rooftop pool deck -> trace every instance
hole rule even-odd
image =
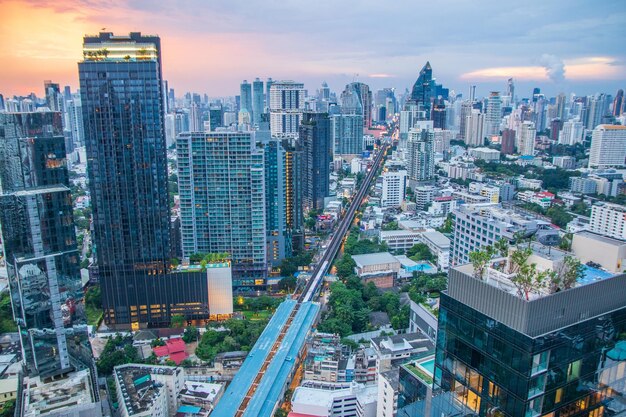
[[[416,362],[417,365],[426,371],[432,376],[434,373],[435,363],[435,359],[433,355],[422,360]]]
[[[578,280],[579,285],[584,285],[608,278],[613,277],[615,274],[596,268],[591,267],[586,265],[583,265],[584,272],[584,276]]]

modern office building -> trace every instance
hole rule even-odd
[[[405,198],[407,173],[406,169],[398,171],[387,171],[382,173],[382,188],[381,207],[399,207]]]
[[[64,374],[75,368],[69,357],[87,346],[86,327],[71,327],[86,323],[75,307],[82,299],[80,275],[80,255],[77,249],[73,212],[60,112],[38,112],[33,113],[0,113],[0,226],[14,318],[18,326],[24,362],[28,375],[46,378]]]
[[[420,71],[417,79],[413,86],[408,103],[415,104],[421,109],[427,112],[427,118],[430,118],[430,109],[433,96],[432,92],[433,88],[432,67],[428,61]]]
[[[201,133],[182,133],[177,140],[178,168],[182,245],[185,259],[196,253],[228,253],[232,261],[233,283],[236,287],[264,286],[267,274],[266,237],[266,194],[263,150],[256,148],[253,132],[205,132]]]
[[[331,128],[330,119],[326,113],[305,112],[303,116],[299,131],[298,148],[302,154],[300,182],[302,182],[302,210],[304,214],[311,210],[319,210],[324,208],[324,198],[329,195],[330,164],[332,155]]]
[[[302,116],[305,106],[305,93],[304,84],[291,81],[274,81],[270,87],[269,103],[270,113],[270,126],[272,136],[279,137],[289,137],[293,138],[297,137]]]
[[[608,167],[621,168],[626,167],[626,126],[616,125],[608,125],[604,124],[598,126],[593,130],[589,160],[589,168],[610,168]]]
[[[597,203],[592,206],[590,224],[589,226],[591,231],[601,235],[623,240],[626,240],[626,207],[622,205],[607,203]]]
[[[105,322],[109,324],[127,324],[137,318],[137,305],[144,305],[135,297],[168,292],[165,287],[156,288],[156,281],[164,284],[164,280],[151,280],[149,293],[138,289],[148,280],[169,270],[170,240],[170,219],[168,201],[166,143],[164,131],[162,77],[160,39],[155,36],[144,36],[137,32],[122,36],[102,31],[99,35],[84,37],[83,52],[84,59],[78,64],[88,165],[89,183],[92,198],[94,250],[100,279]]]
[[[535,145],[536,132],[535,123],[528,121],[524,121],[519,127],[517,134],[517,153],[521,155],[534,155]]]
[[[209,105],[209,126],[210,130],[208,131],[214,132],[218,127],[222,127],[224,124],[224,115],[223,106],[219,103]]]
[[[252,84],[252,119],[254,125],[259,125],[262,120],[262,115],[264,112],[264,94],[263,81],[256,77]]]
[[[485,136],[489,137],[498,135],[500,132],[500,126],[502,119],[502,100],[499,92],[491,92],[487,100],[487,109],[486,109],[484,126],[485,126],[484,132]]]
[[[361,155],[364,148],[363,143],[363,116],[359,114],[342,114],[333,115],[331,119],[332,123],[332,142],[335,155]]]
[[[433,133],[431,129],[426,129],[414,128],[409,131],[409,137],[407,142],[408,160],[407,164],[408,172],[409,186],[414,189],[417,186],[429,184],[434,180],[434,161],[433,138]]]
[[[546,288],[520,292],[513,283],[519,273],[511,273],[509,258],[503,263],[496,260],[488,265],[483,279],[477,277],[471,263],[451,269],[448,280],[448,290],[441,294],[435,359],[433,392],[439,393],[431,399],[431,415],[444,416],[472,415],[512,417],[529,416],[614,416],[626,413],[624,370],[626,366],[626,341],[623,336],[626,329],[626,275],[594,274],[593,278],[587,273],[570,288],[555,292]],[[536,266],[541,271],[551,269],[558,273],[558,253],[543,252],[540,257],[551,260],[552,267]]]

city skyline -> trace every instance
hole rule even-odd
[[[13,63],[0,69],[0,91],[6,95],[37,93],[44,78],[77,87],[76,63],[81,57],[82,35],[103,29],[117,33],[136,31],[158,34],[163,40],[164,77],[179,94],[187,91],[206,92],[212,97],[235,95],[242,80],[259,78],[293,79],[304,83],[311,94],[325,79],[336,93],[355,80],[369,84],[373,90],[385,87],[410,88],[422,64],[430,59],[437,82],[466,95],[471,84],[477,84],[479,95],[487,95],[491,89],[504,90],[507,77],[515,78],[519,97],[528,97],[534,85],[551,97],[561,91],[585,95],[603,91],[612,93],[626,83],[624,54],[619,47],[625,37],[621,24],[626,16],[619,1],[605,1],[602,8],[592,4],[556,2],[526,4],[517,8],[495,3],[486,4],[478,11],[469,3],[449,0],[444,4],[423,4],[418,10],[409,2],[401,2],[387,10],[370,1],[329,6],[325,1],[307,6],[305,14],[298,10],[302,2],[237,4],[213,3],[209,6],[192,3],[183,6],[158,2],[134,2],[129,6],[115,0],[104,4],[78,1],[44,2],[17,0],[0,2],[3,24],[0,29],[0,59]],[[416,11],[430,17],[415,24]],[[572,43],[573,33],[589,33]],[[133,16],[133,24],[127,23],[128,16]],[[31,30],[34,25],[41,29],[36,32]]]

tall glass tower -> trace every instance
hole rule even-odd
[[[304,112],[299,132],[298,146],[302,153],[301,177],[302,185],[302,196],[303,212],[305,213],[312,209],[318,210],[324,208],[324,198],[329,195],[329,187],[330,165],[332,152],[331,129],[330,119],[327,113]]]
[[[77,313],[76,304],[82,297],[79,265],[80,259],[77,248],[64,140],[60,112],[38,112],[34,113],[0,113],[0,226],[7,268],[14,318],[18,325],[25,365],[29,376],[38,375],[45,378],[63,374],[73,369],[69,356],[87,346],[86,326],[71,328],[84,323],[84,317]]]
[[[252,84],[252,110],[253,116],[252,120],[254,125],[258,125],[261,123],[264,106],[264,94],[263,81],[256,77]]]
[[[245,79],[240,86],[240,101],[241,99],[240,110],[242,112],[246,111],[251,115],[250,120],[252,120],[253,112],[252,89],[251,84]]]
[[[95,250],[102,290],[105,321],[109,324],[128,324],[137,320],[137,304],[143,304],[136,301],[137,288],[152,276],[166,273],[168,268],[170,249],[170,220],[168,202],[166,144],[163,115],[163,102],[160,37],[144,36],[136,31],[120,37],[109,32],[85,37],[83,48],[84,60],[78,64],[90,187],[92,201]],[[157,294],[166,290],[155,283],[146,287],[147,294]]]

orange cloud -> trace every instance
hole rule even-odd
[[[564,60],[565,67],[565,78],[569,80],[621,80],[626,69],[625,65],[619,65],[615,59],[611,57],[586,57],[569,60]],[[496,67],[480,69],[462,74],[460,78],[464,80],[487,80],[494,79],[503,80],[512,77],[521,80],[548,80],[546,68],[542,66],[514,66],[510,67]]]

